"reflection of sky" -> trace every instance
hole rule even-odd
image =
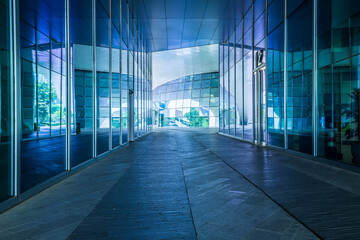
[[[157,52],[152,53],[153,73],[153,89],[158,87],[173,79],[185,76],[201,73],[212,72],[218,72],[219,67],[218,64],[218,60],[219,46],[216,44],[212,45],[197,47],[187,48]]]

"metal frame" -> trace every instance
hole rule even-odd
[[[258,120],[257,114],[256,97],[255,86],[256,88],[256,82],[255,84],[256,79],[254,76],[254,74],[252,74],[252,117],[253,125],[252,123],[253,140],[253,144],[258,143],[257,140],[257,131],[256,127]],[[254,4],[253,2],[251,6],[252,16],[252,25],[250,30],[248,31],[252,31],[251,34],[252,38],[251,42],[252,42],[251,50],[252,56],[252,64],[251,62],[252,68],[252,72],[254,69]],[[255,119],[257,119],[256,123],[255,124]]]
[[[96,1],[98,0],[92,0],[93,10],[92,14],[94,15],[92,16],[93,22],[93,157],[96,158],[97,156],[97,90],[96,71],[97,67],[96,66]]]
[[[236,28],[237,26],[235,21],[234,34],[234,67],[234,80],[233,78],[234,84],[234,118],[234,136],[236,136],[237,128],[237,112],[236,108],[237,94],[236,90],[237,86],[236,82],[237,79],[236,74],[237,76],[236,65],[236,46],[237,42],[236,41]]]
[[[70,0],[64,0],[65,6],[65,48],[66,54],[65,59],[66,71],[65,75],[66,93],[66,103],[62,105],[67,107],[66,126],[66,146],[65,171],[55,176],[50,178],[30,189],[24,192],[20,193],[21,153],[21,142],[26,141],[35,140],[33,139],[22,139],[22,123],[21,119],[22,111],[21,87],[20,50],[19,0],[8,0],[9,5],[10,43],[10,82],[11,98],[10,102],[11,112],[11,128],[13,135],[11,142],[11,198],[0,203],[0,212],[4,211],[49,187],[88,166],[96,162],[118,149],[129,145],[122,142],[122,52],[122,15],[123,17],[121,0],[119,8],[120,14],[120,55],[119,59],[120,65],[120,120],[121,124],[120,131],[120,147],[113,148],[112,143],[112,115],[110,111],[109,116],[109,150],[97,157],[97,92],[98,94],[96,76],[97,69],[96,50],[96,8],[97,0],[93,0],[89,3],[92,7],[92,61],[93,67],[92,71],[93,95],[93,115],[92,158],[77,166],[71,168],[71,145],[72,119],[71,114],[73,101],[72,103],[71,94],[74,90],[72,75],[70,29]],[[137,74],[142,73],[141,92],[144,102],[144,108],[142,114],[148,114],[149,106],[151,97],[149,88],[151,84],[151,54],[144,51],[145,47],[139,33],[139,28],[137,31],[137,45],[141,44],[141,56],[137,55],[137,62],[141,58],[141,62],[137,69]],[[108,0],[110,8],[109,19],[109,72],[110,110],[112,106],[112,36],[111,28],[112,26],[112,11],[111,0]],[[34,95],[34,99],[38,100],[38,63],[37,57],[38,53],[37,34],[35,31],[35,60],[36,70],[35,82],[36,95]],[[129,90],[129,48],[127,45],[127,66],[128,70],[127,86]],[[37,128],[35,139],[41,139],[57,137],[59,136],[52,136],[44,137],[39,138],[39,128]],[[140,136],[146,135],[151,129],[145,120],[146,126],[146,132]],[[36,106],[36,123],[39,124],[38,106]],[[127,27],[127,38],[129,42],[129,33],[130,27],[128,18]],[[128,127],[134,124],[129,118],[128,120]],[[64,74],[61,74],[61,85],[63,81]],[[148,78],[144,81],[145,72]],[[129,4],[127,4],[127,10],[129,14]],[[135,74],[135,66],[133,63],[133,70]],[[128,103],[131,102],[128,95]],[[135,19],[132,24],[135,26]],[[64,43],[61,43],[61,49]]]
[[[128,130],[127,135],[128,135],[127,139],[129,143],[131,140],[130,131],[131,133],[131,128],[130,124],[131,120],[130,115],[131,117],[130,111],[131,113],[130,102],[130,96],[129,85],[130,87],[129,80],[129,75],[130,77],[129,70],[129,62],[130,64],[129,56],[130,52],[129,47],[129,36],[130,26],[129,19],[130,21],[129,12],[129,6],[128,1],[126,5],[127,7],[127,96],[127,116],[128,114],[127,125]]]
[[[108,138],[109,144],[109,150],[110,150],[114,149],[112,147],[112,7],[111,0],[108,0],[109,8],[109,25],[108,29],[109,39],[109,140]]]
[[[288,149],[288,144],[287,125],[287,44],[287,19],[287,0],[285,0],[284,15],[284,148],[287,149]]]
[[[317,61],[317,6],[317,0],[313,0],[313,86],[312,84],[313,89],[312,108],[312,124],[313,146],[313,155],[314,157],[318,156],[317,147],[317,122],[318,122],[317,105],[318,101],[317,96],[317,66],[318,68]]]
[[[265,115],[266,120],[265,127],[265,146],[269,145],[268,144],[268,110],[267,112],[268,106],[268,96],[267,85],[268,67],[268,63],[267,59],[268,53],[268,6],[268,0],[265,0],[265,58],[265,77],[264,79],[266,88],[265,91],[266,96],[265,99],[265,110],[266,108]]]
[[[67,89],[66,98],[66,106],[67,108],[66,121],[67,119],[66,126],[66,170],[70,170],[71,168],[70,158],[71,156],[71,93],[72,89],[71,82],[71,65],[70,67],[71,59],[70,38],[70,0],[66,0],[66,5],[65,9],[66,12],[65,16],[66,22],[65,33],[65,37],[66,59],[66,91]]]
[[[120,65],[119,68],[120,86],[120,130],[119,141],[119,145],[121,146],[123,145],[122,140],[122,100],[122,45],[123,41],[122,36],[122,0],[119,0],[119,34],[120,38],[119,61]]]
[[[268,126],[267,121],[268,117],[268,113],[266,110],[266,122],[265,126],[266,128],[265,145],[270,148],[279,150],[302,156],[311,159],[322,162],[342,168],[357,172],[359,172],[359,170],[353,166],[334,162],[320,157],[318,157],[317,148],[317,124],[318,120],[317,107],[318,100],[317,93],[317,57],[317,42],[318,38],[317,33],[317,16],[318,0],[313,0],[313,17],[312,21],[313,25],[313,81],[312,85],[313,89],[312,94],[312,126],[313,148],[313,154],[310,155],[288,149],[287,113],[287,60],[287,44],[288,46],[287,37],[287,0],[285,0],[284,13],[284,87],[284,148],[273,146],[268,144]],[[243,97],[242,105],[243,109],[242,120],[242,137],[233,136],[225,133],[224,124],[225,126],[224,117],[224,113],[222,116],[223,126],[219,125],[219,130],[223,129],[224,133],[218,132],[222,135],[228,136],[242,141],[255,143],[245,138],[244,131],[245,106],[244,97],[244,81],[245,83],[244,68],[245,65],[244,60],[244,15],[242,21],[242,35],[243,33],[242,42],[242,84],[243,85],[242,92],[242,99]],[[265,13],[265,49],[266,57],[268,57],[268,13],[268,0],[266,0]],[[264,80],[267,87],[268,61],[265,61],[265,78]],[[252,9],[253,13],[252,18],[252,36],[254,33],[254,4],[252,4]],[[225,99],[224,88],[222,102],[218,103],[223,106],[223,113],[225,112],[224,103],[225,105]],[[268,108],[268,94],[266,88],[266,100],[265,107]],[[254,47],[254,37],[252,40],[252,52]],[[224,74],[224,63],[221,66]],[[219,44],[219,53],[221,50],[221,44]],[[255,140],[255,134],[252,139]],[[224,54],[224,46],[223,48],[223,56]],[[238,73],[236,71],[235,77]],[[254,58],[254,51],[253,56]]]
[[[14,198],[19,194],[20,190],[20,183],[21,163],[20,161],[21,151],[20,147],[22,134],[21,131],[21,89],[20,68],[19,56],[20,52],[19,36],[19,5],[18,0],[9,0],[9,6],[10,40],[10,76],[11,82],[10,91],[14,93],[11,99],[11,113],[13,121],[11,121],[11,128],[14,133],[11,140],[11,177],[10,181],[12,185],[11,188],[11,194]]]
[[[244,16],[242,19],[241,25],[242,23],[241,29],[242,27],[242,51],[242,57],[241,61],[242,67],[242,103],[242,139],[245,139],[245,131],[244,127],[245,113],[245,99],[244,95],[245,79],[244,69],[245,65],[244,46]]]

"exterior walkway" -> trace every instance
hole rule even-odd
[[[216,130],[198,129],[159,129],[135,143],[124,148],[0,215],[0,239],[258,239],[357,239],[360,235],[360,175],[281,152],[256,146],[216,134]]]

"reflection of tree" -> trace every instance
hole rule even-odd
[[[51,90],[49,84],[47,81],[39,81],[38,84],[38,109],[39,123],[42,124],[46,123],[48,124],[50,120],[50,113],[49,115],[50,109],[50,103],[55,101],[58,97],[56,93],[55,88],[53,84],[51,84]],[[52,106],[52,118],[60,120],[61,114],[60,116],[60,111],[61,105],[59,104],[55,104],[57,105]],[[51,100],[50,97],[50,90],[51,92]]]
[[[201,117],[199,116],[199,112],[196,108],[192,108],[189,110],[191,111],[184,114],[184,117],[187,118],[190,124],[190,127],[208,127],[209,125],[209,118],[207,117]]]

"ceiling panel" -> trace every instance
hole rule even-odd
[[[225,38],[224,35],[228,35],[241,18],[245,8],[248,9],[250,0],[157,0],[129,0],[130,9],[132,10],[140,28],[146,29],[143,33],[146,42],[151,42],[151,51],[159,51],[179,48],[184,47],[200,46],[212,43],[219,43],[220,40]]]
[[[187,1],[182,0],[166,0],[165,2],[166,14],[166,18],[169,19],[183,19],[185,14],[186,4]]]

